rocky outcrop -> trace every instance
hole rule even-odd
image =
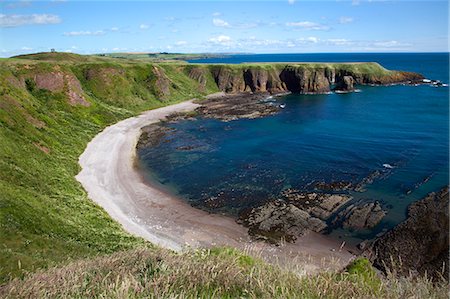
[[[412,204],[408,210],[408,218],[393,229],[376,240],[365,253],[371,260],[375,266],[385,272],[389,271],[403,275],[407,275],[411,272],[421,275],[427,273],[428,277],[432,277],[436,279],[443,277],[448,278],[449,273],[448,269],[449,251],[449,190],[448,186],[436,193],[431,193],[423,199]]]
[[[318,69],[302,68],[291,66],[287,66],[281,71],[280,76],[281,81],[285,83],[288,90],[292,92],[299,93],[326,93],[330,91],[330,81],[325,74],[330,73],[323,69]]]
[[[333,224],[341,223],[343,228],[348,229],[358,230],[365,229],[369,229],[375,227],[383,218],[386,214],[386,211],[382,209],[381,205],[378,201],[364,204],[352,204],[343,211],[339,213],[337,217],[333,220]]]
[[[351,76],[344,76],[340,78],[340,80],[336,82],[336,85],[335,90],[340,91],[346,92],[350,92],[355,90],[354,86],[355,82],[355,79]]]
[[[245,91],[260,92],[265,92],[276,93],[288,91],[285,83],[280,80],[278,73],[274,70],[268,70],[260,68],[247,68],[243,73],[245,84]]]
[[[297,238],[297,237],[302,235],[308,230],[319,232],[326,228],[325,222],[311,215],[307,212],[299,208],[292,204],[288,204],[281,201],[273,201],[252,210],[248,217],[242,222],[249,227],[249,234],[258,238],[259,239],[264,239],[273,243],[278,243],[282,238],[289,242],[294,242]]]
[[[154,65],[152,70],[156,80],[154,85],[157,96],[160,97],[164,98],[169,96],[170,94],[170,82],[162,68]]]
[[[319,193],[311,192],[313,193],[302,192],[298,190],[294,189],[287,189],[282,192],[283,199],[292,204],[304,210],[315,217],[319,218],[323,220],[327,220],[333,213],[337,211],[351,199],[351,196],[343,194],[331,194]]]
[[[84,92],[79,81],[72,73],[63,71],[57,66],[55,66],[53,71],[49,72],[40,72],[34,75],[34,77],[25,79],[30,85],[29,80],[33,80],[35,88],[40,89],[47,90],[51,92],[60,93],[64,93],[67,97],[69,104],[73,106],[79,105],[84,106],[90,106],[90,102],[87,101],[84,95]]]
[[[245,91],[245,84],[243,74],[241,70],[236,70],[231,68],[227,66],[220,66],[212,68],[212,74],[217,86],[220,90],[228,93],[232,93],[241,92]]]
[[[272,93],[289,92],[308,94],[320,94],[329,92],[332,84],[335,84],[335,90],[349,92],[355,90],[355,84],[391,84],[409,82],[418,82],[423,79],[422,75],[414,73],[391,71],[386,70],[376,63],[368,63],[364,64],[298,64],[288,65],[276,64],[264,66],[257,65],[253,66],[244,66],[214,65],[210,67],[211,72],[217,86],[221,91],[234,93],[239,92],[268,92]]]
[[[266,116],[274,114],[280,110],[279,106],[270,104],[263,101],[269,94],[260,93],[256,94],[243,93],[241,94],[226,95],[215,97],[210,97],[209,99],[200,101],[201,106],[195,110],[200,115],[203,117],[219,119],[223,121],[230,121],[242,118],[252,119]]]
[[[282,199],[271,201],[261,206],[252,209],[240,215],[240,222],[248,227],[250,235],[267,240],[273,243],[277,243],[283,239],[289,242],[293,242],[300,236],[307,232],[308,230],[318,232],[325,230],[327,227],[326,221],[347,202],[352,198],[348,195],[336,194],[304,193],[294,189],[284,190],[281,195]]]
[[[188,77],[198,82],[199,86],[199,90],[200,92],[204,92],[206,91],[207,79],[207,70],[204,68],[198,67],[194,67],[188,70]]]

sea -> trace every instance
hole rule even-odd
[[[275,115],[257,119],[243,119],[227,122],[211,119],[185,120],[165,125],[175,129],[158,146],[141,149],[138,153],[139,163],[148,180],[188,202],[195,207],[237,218],[244,211],[280,196],[280,192],[289,188],[307,190],[317,182],[351,182],[355,185],[374,173],[380,174],[361,191],[343,191],[353,197],[353,202],[360,203],[378,201],[388,213],[375,228],[364,230],[352,230],[336,227],[326,232],[333,238],[344,240],[351,244],[356,244],[392,228],[406,218],[408,206],[431,192],[437,191],[449,183],[449,87],[395,85],[391,86],[358,86],[359,92],[343,94],[309,95],[291,94],[272,98],[276,105],[284,104],[285,108]],[[328,54],[254,54],[228,55],[223,57],[189,61],[189,63],[304,62],[377,62],[387,69],[417,72],[432,80],[439,80],[445,84],[449,84],[449,53],[345,53]],[[189,150],[179,150],[185,146],[190,146]]]

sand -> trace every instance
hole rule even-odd
[[[163,247],[177,251],[181,251],[187,248],[193,248],[217,246],[232,246],[243,250],[252,255],[256,255],[270,262],[276,262],[302,273],[308,273],[327,268],[338,269],[346,265],[353,256],[345,249],[340,250],[340,244],[321,235],[312,233],[298,239],[296,243],[283,246],[276,246],[261,242],[252,241],[248,235],[246,228],[238,224],[231,218],[221,215],[209,213],[192,207],[185,202],[161,190],[145,181],[135,166],[136,146],[142,127],[157,122],[172,113],[192,110],[199,106],[192,100],[145,112],[139,116],[130,118],[108,127],[92,139],[79,159],[79,163],[82,169],[76,178],[83,186],[91,199],[108,212],[110,216],[122,225],[125,230]]]

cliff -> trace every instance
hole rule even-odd
[[[371,247],[365,252],[372,261],[375,266],[385,272],[391,271],[403,275],[407,275],[410,273],[423,275],[427,272],[427,276],[439,280],[442,276],[448,279],[449,271],[448,259],[449,255],[449,190],[448,186],[435,193],[431,193],[423,199],[412,204],[408,210],[408,218],[403,222],[387,233],[376,240]]]
[[[218,65],[210,66],[211,71],[215,81],[219,89],[226,92],[244,92],[244,91],[277,93],[282,92],[290,92],[308,94],[326,93],[331,91],[332,89],[348,91],[353,89],[353,84],[365,84],[384,85],[410,82],[418,82],[424,78],[421,74],[398,71],[390,71],[385,69],[376,63],[361,63],[339,64],[326,63],[320,64],[281,64],[275,63],[263,65],[254,64],[242,65]]]

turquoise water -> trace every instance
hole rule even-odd
[[[449,182],[449,125],[448,87],[435,88],[430,86],[398,86],[380,87],[360,86],[360,93],[320,95],[290,95],[277,98],[280,103],[285,103],[286,107],[278,115],[252,120],[240,120],[229,122],[207,119],[184,121],[168,125],[178,129],[166,138],[172,142],[162,142],[159,146],[139,151],[141,163],[151,177],[195,206],[215,212],[237,216],[242,210],[262,203],[271,198],[276,198],[282,190],[287,188],[308,189],[312,182],[350,181],[356,183],[377,169],[385,174],[366,187],[366,192],[350,192],[356,200],[379,200],[388,213],[381,223],[370,231],[353,232],[337,229],[331,232],[332,236],[347,239],[351,244],[373,236],[381,230],[390,228],[404,219],[407,206],[429,192],[437,190]],[[381,64],[392,69],[419,71],[427,77],[448,83],[448,54],[394,54],[395,58],[385,54],[392,65]],[[219,207],[208,206],[206,199],[218,195],[223,199]],[[349,59],[339,54],[322,54],[324,59]],[[365,54],[367,61],[376,61],[376,54]],[[193,149],[185,151],[176,148],[192,144]],[[286,61],[286,57],[271,57],[275,61]],[[393,169],[384,168],[383,164],[393,165]]]

